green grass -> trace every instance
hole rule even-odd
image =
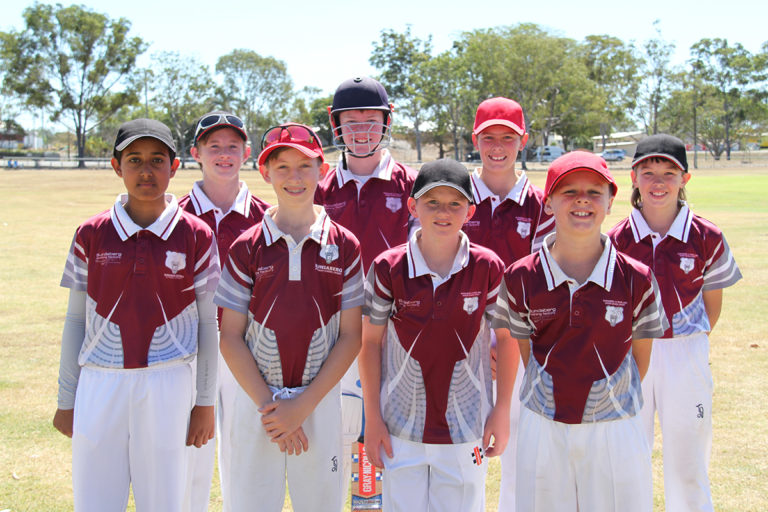
[[[116,195],[122,191],[122,182],[110,171],[4,171],[0,171],[0,372],[0,510],[53,512],[72,510],[70,441],[53,430],[51,419],[55,410],[60,336],[66,307],[67,291],[58,286],[70,242],[76,226],[91,215],[110,207]],[[745,278],[725,293],[723,314],[712,336],[711,362],[715,380],[714,442],[710,472],[716,511],[758,511],[766,508],[768,460],[768,404],[764,398],[768,393],[768,320],[765,315],[768,302],[768,269],[763,261],[768,249],[768,169],[739,168],[695,170],[687,191],[693,210],[719,225],[724,231]],[[629,213],[629,177],[627,171],[616,171],[620,189],[605,230]],[[500,472],[497,459],[491,461],[488,477],[488,511],[496,510]],[[197,170],[180,171],[172,181],[170,191],[179,196],[191,189],[192,182],[200,177]],[[242,175],[254,192],[270,202],[275,197],[257,172],[247,171]],[[659,438],[654,451],[655,510],[663,510]],[[210,511],[221,510],[220,495],[214,484]],[[543,186],[544,172],[533,171],[529,174],[533,182]]]

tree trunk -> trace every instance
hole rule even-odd
[[[84,159],[85,157],[85,133],[83,133],[81,128],[77,127],[76,130],[76,142],[77,146],[78,164],[77,166],[80,170],[86,168]]]

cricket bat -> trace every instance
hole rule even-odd
[[[382,510],[382,471],[374,466],[369,460],[365,451],[365,445],[360,439],[353,447],[352,454],[352,469],[351,476],[352,480],[351,511],[360,512],[377,512]]]

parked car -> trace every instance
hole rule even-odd
[[[563,149],[557,146],[538,146],[534,152],[534,160],[541,162],[548,162],[554,160],[565,153]]]
[[[625,150],[621,149],[608,149],[599,154],[604,160],[609,161],[620,161],[624,159],[626,155]]]

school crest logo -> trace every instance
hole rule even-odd
[[[687,274],[694,268],[694,259],[689,257],[681,257],[680,260],[680,266],[681,270]]]
[[[327,245],[322,248],[321,247],[320,256],[325,259],[326,263],[331,263],[339,257],[339,249],[337,245]]]
[[[166,267],[170,269],[173,274],[177,274],[179,270],[183,269],[186,265],[186,255],[182,253],[171,251],[166,251],[166,258],[165,263]]]
[[[471,315],[473,313],[478,309],[479,305],[478,296],[474,296],[472,297],[464,297],[464,301],[463,306],[464,311]]]
[[[394,213],[398,211],[402,208],[402,198],[398,197],[386,197],[385,206],[389,210]]]
[[[530,231],[531,225],[530,221],[518,221],[517,226],[517,232],[522,238],[526,238],[530,235]]]
[[[606,309],[605,318],[612,327],[614,327],[623,320],[623,309],[622,307],[606,305]]]

